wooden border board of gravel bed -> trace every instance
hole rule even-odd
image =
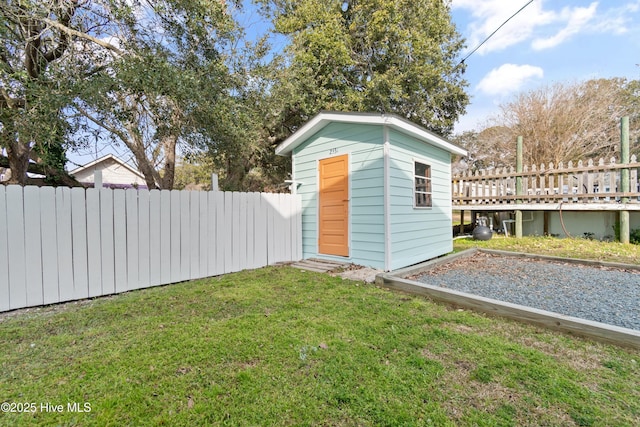
[[[408,278],[416,276],[438,267],[466,257],[470,257],[479,252],[494,254],[509,257],[517,257],[578,264],[582,265],[640,271],[640,266],[614,263],[544,256],[540,255],[472,248],[455,254],[449,255],[389,273],[381,273],[376,276],[376,284],[382,287],[427,297],[433,300],[493,315],[537,325],[549,329],[580,336],[607,343],[640,349],[640,331],[560,314],[512,303],[506,302],[419,282]]]

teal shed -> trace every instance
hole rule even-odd
[[[276,154],[292,156],[292,191],[302,196],[302,238],[303,258],[317,258],[344,261],[390,271],[418,263],[451,252],[453,247],[452,234],[451,155],[466,155],[466,151],[442,137],[394,114],[321,112],[276,147]]]

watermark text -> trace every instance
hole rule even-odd
[[[67,402],[63,403],[51,402],[2,402],[0,405],[0,412],[5,413],[34,413],[38,412],[43,413],[62,413],[66,412],[73,413],[86,413],[91,412],[92,407],[90,402]]]

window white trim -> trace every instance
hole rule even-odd
[[[431,209],[433,206],[433,199],[432,176],[431,166],[428,162],[421,159],[413,159],[413,205],[414,209]],[[419,176],[417,169],[418,164],[424,167],[424,174]],[[423,187],[420,190],[419,187]]]

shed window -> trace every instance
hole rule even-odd
[[[415,192],[414,190],[415,207],[432,207],[432,198],[431,175],[431,169],[429,165],[415,161],[414,166],[414,174]]]

